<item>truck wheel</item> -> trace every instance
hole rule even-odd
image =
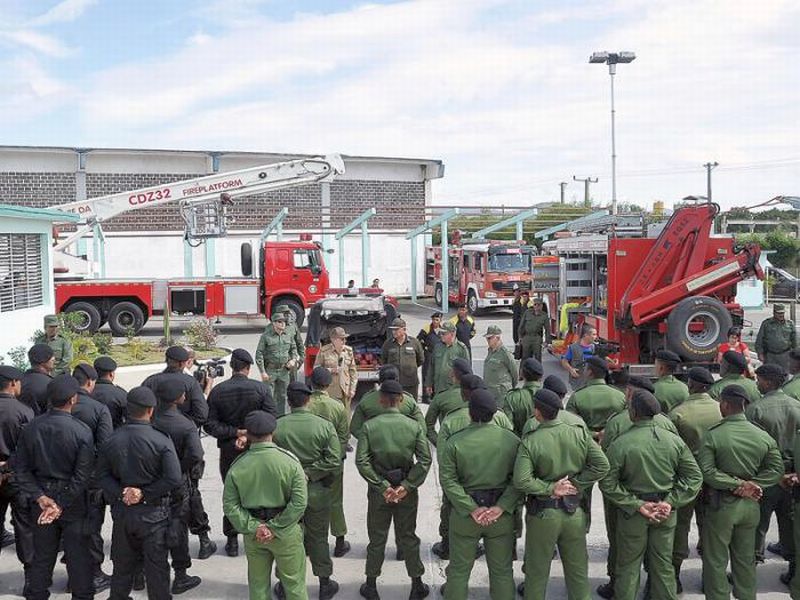
[[[468,294],[467,303],[467,307],[469,314],[473,315],[477,315],[481,312],[478,306],[478,301],[477,296],[474,290],[470,290]]]
[[[440,307],[442,306],[443,294],[442,286],[438,283],[435,288],[434,298],[436,305]]]
[[[667,343],[669,347],[686,361],[697,362],[711,362],[715,359],[718,345],[727,339],[727,333],[733,322],[731,315],[722,303],[717,299],[705,296],[696,296],[684,299],[673,310],[667,320]]]
[[[92,333],[96,332],[102,325],[102,320],[100,312],[96,306],[89,302],[74,302],[67,307],[64,311],[65,313],[76,314],[80,316],[80,319],[75,318],[75,322],[72,326],[77,332],[81,333],[85,332]]]
[[[291,298],[279,298],[272,302],[272,311],[276,307],[282,304],[288,306],[293,311],[296,320],[296,324],[298,328],[303,325],[305,318],[305,311],[300,303]]]
[[[131,302],[119,302],[110,309],[108,317],[108,323],[113,333],[117,336],[124,337],[131,331],[136,334],[141,330],[144,324],[145,320],[142,309],[137,305]]]
[[[247,277],[251,277],[253,273],[253,256],[252,243],[246,242],[241,244],[240,251],[242,276]]]

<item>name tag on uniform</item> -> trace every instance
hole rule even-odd
[[[414,348],[409,346],[405,347],[404,348],[405,352],[412,354],[416,353],[415,352]]]

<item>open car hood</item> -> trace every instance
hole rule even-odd
[[[396,309],[382,297],[339,297],[320,300],[310,310],[308,318],[308,327],[305,346],[316,346],[329,343],[329,331],[335,327],[342,327],[348,334],[348,345],[363,340],[379,338],[385,340],[389,332],[388,327],[397,315]]]

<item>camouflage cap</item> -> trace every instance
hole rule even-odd
[[[773,312],[776,313],[785,313],[786,309],[785,310],[785,305],[783,304],[778,303],[773,305]]]
[[[495,325],[491,325],[487,327],[487,330],[483,337],[489,337],[498,336],[502,334],[502,332],[499,326]]]
[[[450,322],[446,322],[441,325],[440,330],[441,333],[455,333],[456,331],[456,325]]]
[[[331,339],[338,338],[342,339],[346,339],[348,336],[344,328],[340,327],[335,327],[330,330],[329,336]]]
[[[58,317],[55,315],[46,315],[44,318],[44,325],[45,327],[54,326],[59,326],[60,324]]]

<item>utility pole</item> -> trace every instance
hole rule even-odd
[[[559,183],[560,189],[560,203],[563,204],[565,203],[565,189],[568,184],[568,182],[561,182]]]
[[[589,191],[589,187],[591,183],[598,183],[598,178],[587,177],[582,179],[577,177],[573,175],[573,180],[577,182],[584,182],[584,207],[591,207],[590,195]]]
[[[713,169],[720,165],[716,161],[712,163],[708,162],[703,165],[707,172],[707,201],[709,204],[712,203],[712,180],[711,173]]]

